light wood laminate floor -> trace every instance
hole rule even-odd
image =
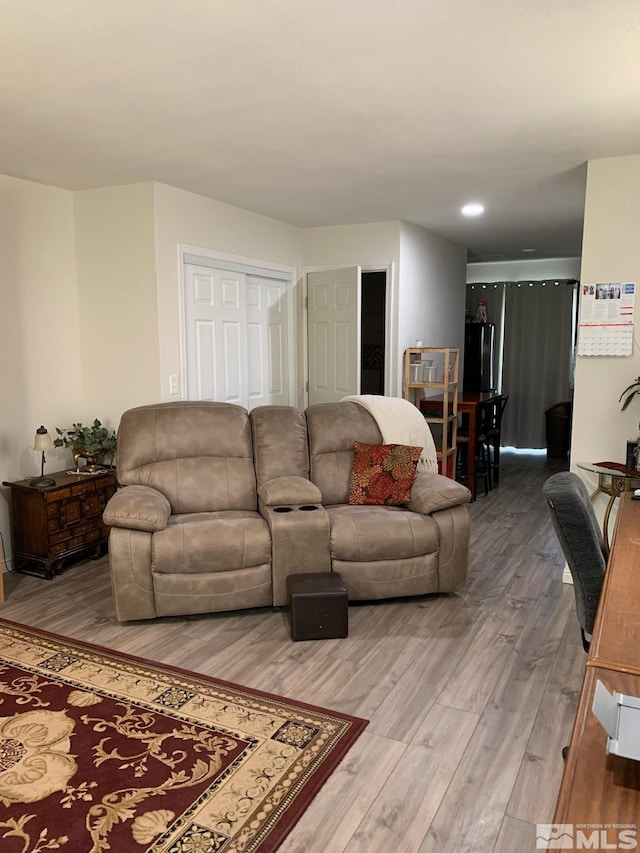
[[[562,585],[563,560],[541,494],[542,482],[558,468],[543,455],[503,453],[500,486],[471,506],[472,526],[470,574],[461,593],[350,606],[350,631],[347,639],[292,643],[285,610],[265,610],[120,624],[114,618],[106,559],[80,564],[51,581],[12,574],[6,578],[7,599],[0,612],[5,618],[369,719],[370,724],[280,848],[285,853],[428,853],[524,853],[535,850],[535,823],[550,823],[562,771],[561,747],[568,742],[586,662],[575,618],[572,586]]]

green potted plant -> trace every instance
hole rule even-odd
[[[79,458],[85,458],[87,470],[98,468],[108,454],[114,456],[117,446],[117,437],[115,431],[105,428],[96,418],[91,426],[84,426],[81,422],[73,424],[71,428],[63,429],[56,427],[57,437],[53,441],[55,447],[68,447],[72,452],[76,471],[80,471]]]

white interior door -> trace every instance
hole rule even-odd
[[[360,332],[361,270],[359,266],[345,269],[309,273],[307,277],[308,295],[309,387],[309,404],[339,401],[343,396],[360,393]]]
[[[289,405],[289,374],[287,322],[287,282],[248,274],[245,279],[247,332],[248,394],[247,409],[267,404]]]
[[[187,383],[187,398],[191,400],[212,400],[240,404],[248,409],[268,403],[285,405],[289,403],[289,367],[286,281],[187,263],[184,267],[185,297],[185,336]]]

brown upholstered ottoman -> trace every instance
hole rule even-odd
[[[315,573],[289,575],[286,580],[291,634],[294,641],[302,640],[344,638],[348,636],[348,597],[345,585],[340,575],[332,572],[319,572]]]

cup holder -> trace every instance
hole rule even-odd
[[[318,509],[318,507],[314,505],[302,505],[298,507],[299,510],[304,511],[314,511]]]
[[[291,512],[293,511],[291,507],[283,506],[279,506],[281,507],[276,507],[272,510],[277,513],[286,513]]]

